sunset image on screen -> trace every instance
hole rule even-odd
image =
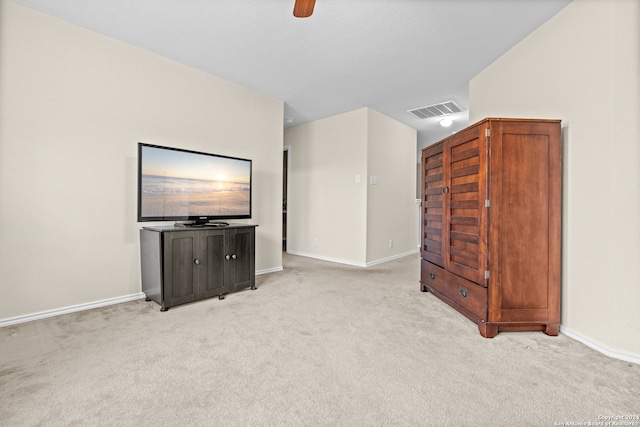
[[[141,157],[141,217],[152,217],[229,216],[250,215],[251,201],[250,202],[251,163],[245,160],[205,155],[201,154],[146,146],[142,146]]]

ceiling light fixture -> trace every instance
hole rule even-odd
[[[441,126],[446,127],[447,127],[451,126],[453,122],[451,118],[444,118],[439,122]]]

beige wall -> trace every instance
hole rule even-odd
[[[415,204],[415,159],[416,131],[368,108],[362,109],[286,129],[284,139],[290,158],[289,180],[287,252],[356,265],[369,265],[412,252],[417,252],[416,234],[418,210]],[[377,175],[378,185],[370,185],[369,178]],[[394,239],[394,247],[390,249],[387,242]],[[361,182],[355,182],[358,175]]]
[[[581,0],[570,3],[566,8],[470,81],[470,118],[472,123],[488,116],[536,117],[563,119],[564,153],[562,331],[616,357],[640,360],[640,210],[640,11],[640,3],[635,0]]]
[[[368,109],[368,149],[367,153],[368,169],[368,176],[376,176],[378,185],[368,185],[367,222],[367,262],[373,262],[409,252],[416,252],[419,244],[419,236],[416,231],[419,224],[419,207],[416,203],[416,177],[415,158],[417,139],[417,131],[374,110]],[[389,240],[393,240],[393,247],[389,248]]]
[[[253,219],[245,222],[257,223],[256,266],[257,271],[281,270],[282,109],[282,102],[177,63],[4,0],[0,4],[0,279],[3,302],[0,306],[0,320],[136,294],[141,292],[138,233],[141,224],[136,222],[137,141],[253,159],[254,186]]]
[[[366,135],[367,109],[360,109],[355,111],[293,127],[285,130],[283,143],[289,147],[289,165],[288,184],[289,188],[287,252],[359,264],[366,264],[366,235],[367,161],[366,154],[367,140]],[[355,183],[356,174],[361,176],[361,183]]]

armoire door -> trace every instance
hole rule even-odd
[[[422,231],[421,252],[422,258],[441,267],[444,267],[444,239],[443,235],[444,223],[444,195],[443,191],[444,185],[443,143],[439,143],[424,150],[422,156],[422,183],[423,187],[422,192],[423,197],[421,213],[422,215]]]
[[[444,222],[445,226],[444,241],[444,267],[451,272],[486,287],[488,262],[487,211],[489,202],[487,198],[487,166],[487,126],[475,126],[451,137],[444,143],[444,177],[445,181],[444,194]]]

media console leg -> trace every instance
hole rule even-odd
[[[147,301],[153,301],[148,297],[149,296],[145,297],[145,301],[149,302]]]
[[[161,307],[160,311],[163,312],[165,312],[169,310],[169,308]]]
[[[256,290],[258,288],[254,285],[249,289],[254,290]]]
[[[221,294],[218,296],[219,300],[223,300],[225,299],[225,295]]]

